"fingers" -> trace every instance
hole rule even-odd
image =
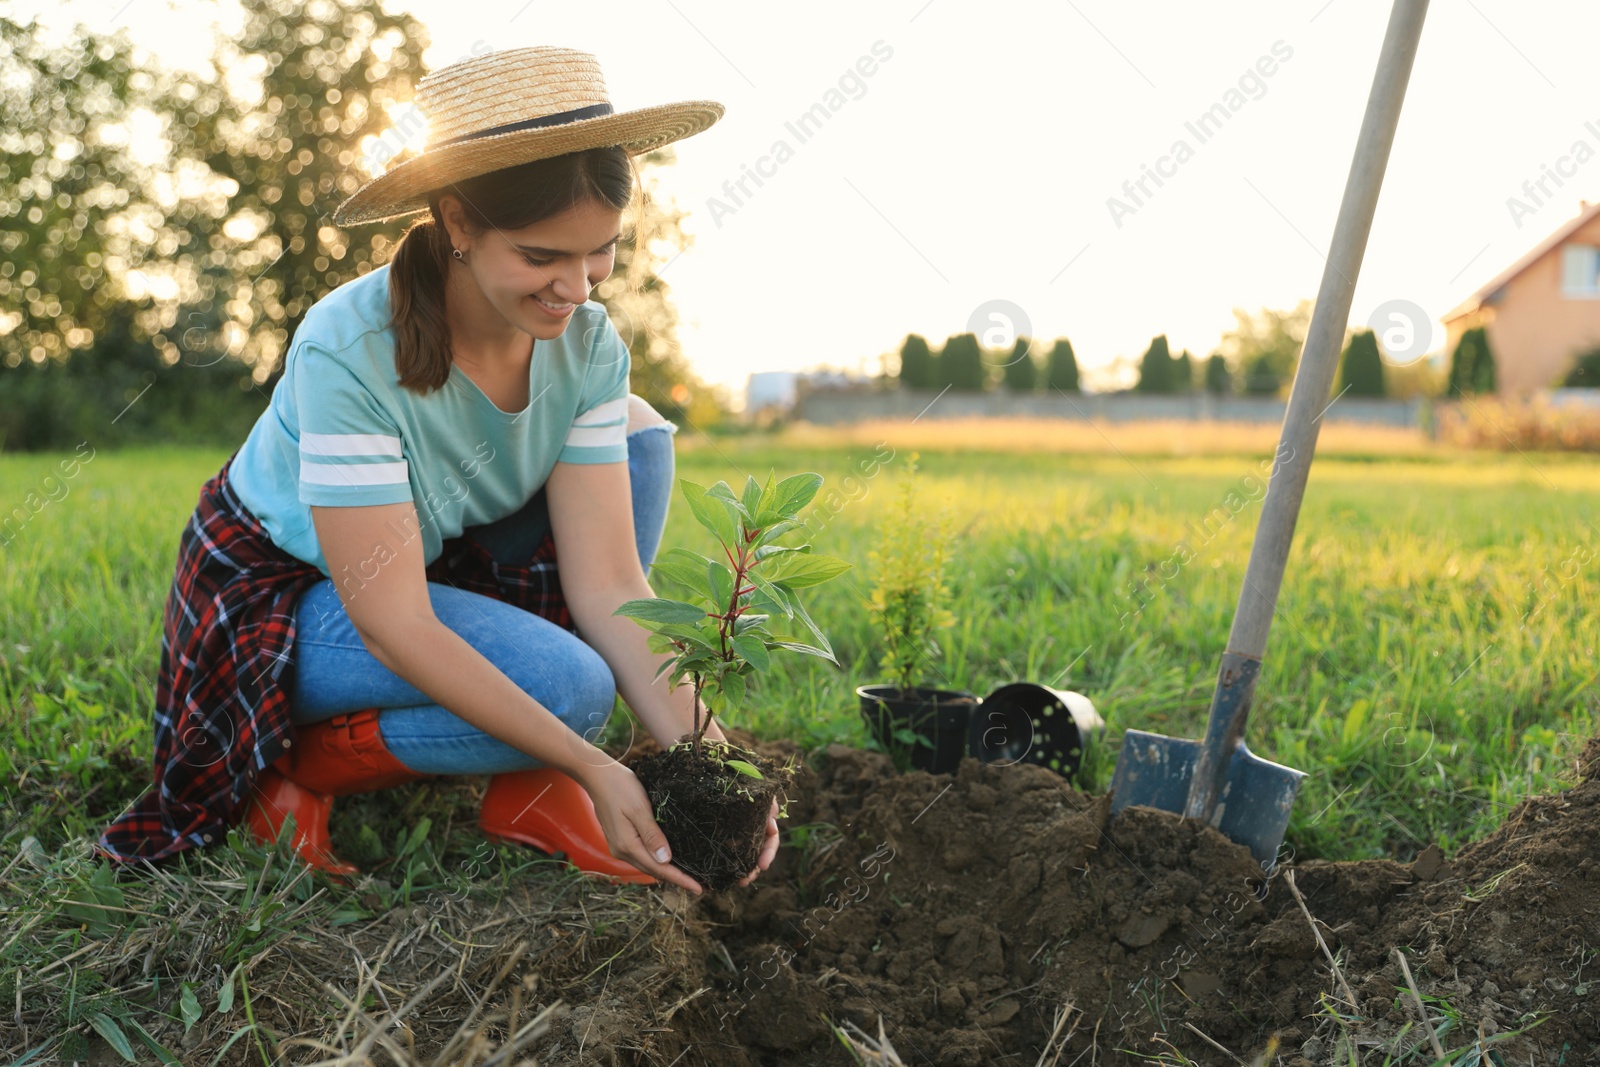
[[[759,869],[765,869],[771,862],[775,856],[779,842],[779,831],[775,820],[769,820],[766,841],[758,863]]]
[[[741,887],[746,886],[756,878],[762,870],[768,868],[775,857],[779,842],[779,831],[775,817],[769,817],[763,849],[758,859],[757,867],[737,883]]]
[[[647,810],[643,812],[630,810],[626,812],[631,839],[624,846],[626,860],[660,880],[677,885],[698,895],[703,893],[703,887],[689,875],[671,864],[670,848],[664,834]]]

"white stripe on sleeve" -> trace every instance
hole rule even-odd
[[[574,425],[566,438],[565,445],[571,447],[601,447],[626,443],[626,421],[607,426],[589,427]]]
[[[408,463],[404,460],[388,463],[355,464],[347,463],[331,464],[311,463],[302,459],[300,470],[300,481],[312,484],[342,486],[356,486],[408,484]]]
[[[300,439],[300,451],[305,454],[324,456],[386,456],[401,457],[401,437],[381,434],[333,434],[302,432]]]
[[[575,418],[572,425],[576,427],[589,427],[606,425],[614,421],[621,420],[625,425],[627,416],[629,399],[626,395],[600,404]]]

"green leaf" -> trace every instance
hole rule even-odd
[[[767,614],[745,612],[735,619],[734,628],[734,635],[743,634],[762,627],[771,616]]]
[[[726,703],[727,710],[737,709],[746,695],[746,682],[744,676],[736,672],[730,671],[721,678],[720,687]]]
[[[735,650],[755,669],[759,671],[766,671],[770,664],[770,656],[765,644],[758,638],[747,635],[741,635],[732,637],[731,643]]]
[[[631,617],[644,622],[663,623],[687,623],[697,621],[706,616],[705,608],[666,598],[641,598],[624,602],[613,614]]]
[[[788,587],[802,587],[816,585],[836,577],[851,568],[852,564],[836,557],[815,554],[808,552],[794,552],[780,555],[763,564],[763,573],[769,580],[782,582]]]
[[[123,1020],[148,1047],[161,1059],[162,1063],[182,1067],[182,1061],[173,1053],[158,1042],[138,1020],[130,1016]]]
[[[116,1021],[101,1012],[90,1013],[89,1020],[92,1026],[127,1062],[136,1062],[131,1043]]]
[[[782,615],[787,618],[794,617],[796,602],[792,595],[756,571],[749,571],[746,575],[766,597],[770,604],[764,602],[758,605],[766,610]],[[753,596],[751,606],[758,606]]]
[[[775,540],[793,529],[805,525],[797,520],[786,519],[762,527],[762,532],[755,543],[759,546],[767,546]]]
[[[828,660],[838,667],[842,666],[836,660],[831,645],[824,634],[797,598],[790,596],[795,610],[794,615],[810,633],[820,647],[826,651]]]
[[[770,472],[764,487],[763,487],[751,512],[757,526],[765,528],[779,517],[772,509],[776,499],[776,477],[775,472]]]
[[[753,557],[757,562],[767,560],[773,556],[785,553],[792,553],[809,551],[809,545],[793,546],[759,544],[753,553]]]
[[[737,759],[731,759],[724,762],[726,766],[744,775],[758,779],[763,779],[764,775],[753,765],[745,761]]]
[[[752,525],[759,525],[760,505],[763,495],[762,487],[753,476],[747,476],[747,480],[741,496],[741,502],[747,514],[751,517]]]
[[[707,491],[709,497],[725,502],[730,511],[730,516],[735,520],[736,526],[742,521],[746,525],[752,525],[753,517],[746,512],[743,502],[733,491],[726,481],[719,481]]]
[[[830,651],[802,643],[779,640],[772,642],[773,646],[816,656],[834,662],[837,667],[837,662]]]
[[[203,1012],[193,987],[192,983],[184,982],[181,987],[180,1006],[180,1015],[185,1027],[185,1033],[202,1018]]]
[[[238,964],[228,975],[219,991],[217,1012],[226,1015],[232,1009],[234,997],[234,978],[242,964]]]
[[[431,827],[431,817],[424,816],[412,829],[398,853],[396,858],[403,858],[417,849],[425,839]]]
[[[711,561],[697,553],[682,549],[673,549],[661,554],[652,565],[650,575],[652,584],[659,578],[663,577],[709,600],[713,598],[713,592],[706,582],[706,568]]]
[[[823,483],[822,475],[812,472],[808,472],[783,479],[775,488],[774,497],[774,508],[782,518],[793,518],[816,495]]]
[[[728,505],[710,494],[710,490],[686,479],[680,479],[679,484],[683,489],[686,501],[697,521],[715,536],[723,545],[731,547],[737,543],[737,532],[733,517]]]
[[[720,613],[725,612],[731,599],[733,591],[733,573],[726,565],[712,559],[707,565],[707,575],[712,591],[711,598]]]
[[[774,614],[788,619],[792,614],[788,607],[774,598],[762,584],[763,580],[756,575],[752,573],[747,576],[756,584],[757,588],[747,601],[747,607],[755,611],[767,613],[767,618]]]

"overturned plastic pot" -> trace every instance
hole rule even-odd
[[[856,691],[860,700],[860,711],[875,739],[888,751],[904,746],[896,736],[898,730],[908,728],[930,744],[911,744],[909,754],[911,768],[932,773],[951,773],[956,770],[962,757],[968,754],[970,724],[980,700],[967,691],[912,687],[903,690],[892,684],[859,686]]]
[[[1071,780],[1079,773],[1087,747],[1102,736],[1106,725],[1090,700],[1081,694],[1026,682],[1018,682],[1002,686],[984,697],[969,721],[968,746],[971,755],[983,762],[1005,766],[1028,761],[1045,767]]]

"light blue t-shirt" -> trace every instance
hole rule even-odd
[[[575,308],[564,332],[554,340],[536,339],[530,367],[529,406],[515,414],[500,409],[454,364],[444,387],[422,395],[398,385],[386,265],[336,288],[310,308],[297,330],[270,402],[234,458],[229,477],[240,498],[280,548],[328,573],[308,506],[356,506],[413,501],[420,529],[394,530],[389,552],[420,532],[426,565],[440,556],[443,540],[517,512],[545,482],[556,462],[589,463],[626,462],[630,355],[600,302],[591,300]]]

